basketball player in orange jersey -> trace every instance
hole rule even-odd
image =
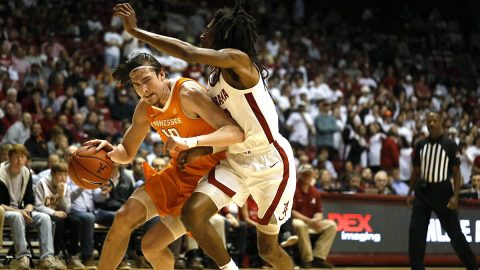
[[[140,98],[134,113],[131,126],[126,132],[120,145],[114,146],[104,140],[94,140],[84,143],[88,145],[96,145],[98,150],[103,148],[108,151],[108,155],[115,163],[126,164],[132,162],[151,125],[159,133],[163,141],[172,136],[196,137],[195,148],[188,151],[202,151],[202,145],[213,145],[217,147],[223,147],[243,141],[244,136],[243,132],[230,117],[209,98],[205,89],[197,82],[187,78],[168,79],[162,66],[154,57],[148,54],[139,54],[117,68],[113,73],[114,79],[123,83],[131,82]],[[98,268],[103,270],[116,269],[125,253],[131,232],[137,227],[158,214],[163,218],[143,236],[142,249],[145,256],[155,269],[173,269],[174,259],[167,246],[186,232],[179,216],[184,203],[194,190],[202,176],[206,174],[225,156],[224,152],[203,156],[186,165],[181,171],[177,166],[177,159],[180,153],[171,148],[172,161],[163,171],[156,171],[146,163],[144,164],[145,176],[145,185],[137,189],[117,213],[104,244]]]
[[[267,75],[261,72],[266,70],[260,63],[255,47],[257,37],[254,19],[246,13],[238,0],[235,9],[219,9],[201,37],[203,49],[174,38],[145,31],[137,27],[135,12],[129,4],[119,4],[114,7],[114,15],[119,16],[123,19],[125,29],[128,33],[161,51],[189,62],[206,64],[214,67],[209,80],[208,94],[217,105],[230,113],[232,117],[244,131],[245,138],[243,142],[229,146],[227,150],[227,160],[223,161],[202,180],[195,191],[182,209],[182,221],[206,253],[214,259],[220,269],[233,270],[238,269],[226,250],[219,236],[209,222],[209,218],[220,209],[232,201],[241,206],[251,194],[259,208],[259,221],[257,225],[259,255],[276,269],[293,269],[293,264],[291,259],[278,243],[279,227],[290,218],[296,181],[293,152],[288,141],[280,135],[278,127],[278,116],[264,80]],[[172,136],[165,146],[170,149],[188,149],[195,145],[196,137]]]

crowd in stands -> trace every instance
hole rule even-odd
[[[399,12],[393,15],[380,8],[364,7],[352,16],[339,7],[321,10],[311,1],[255,1],[245,3],[247,9],[257,20],[257,30],[260,36],[257,48],[270,76],[266,82],[277,107],[281,131],[294,147],[299,179],[308,179],[314,190],[305,189],[303,196],[317,196],[317,191],[330,192],[406,195],[411,171],[412,152],[416,142],[429,134],[424,121],[428,110],[441,111],[446,133],[458,143],[465,197],[479,198],[480,192],[480,108],[479,104],[480,82],[468,57],[480,44],[475,44],[474,33],[436,7],[425,11],[397,3]],[[20,236],[14,236],[16,256],[25,270],[30,256],[20,232],[25,229],[14,226],[24,218],[33,220],[39,231],[42,245],[41,265],[60,269],[62,263],[54,257],[61,254],[70,267],[94,267],[94,223],[109,227],[116,212],[137,187],[143,183],[143,161],[160,170],[170,161],[163,153],[160,138],[154,131],[147,136],[132,165],[114,167],[113,186],[91,191],[80,189],[67,180],[65,163],[76,148],[90,138],[105,139],[116,145],[128,128],[138,98],[132,87],[112,82],[111,71],[125,59],[138,52],[151,53],[164,65],[170,77],[183,76],[195,79],[205,85],[210,70],[203,65],[191,64],[161,53],[125,33],[121,19],[112,16],[113,1],[76,1],[8,0],[0,3],[0,161],[0,182],[9,182],[2,178],[2,167],[18,161],[18,155],[25,155],[27,171],[17,177],[26,177],[26,188],[5,186],[19,205],[12,205],[9,200],[1,203],[21,210],[13,218],[4,213],[5,221]],[[213,11],[223,5],[223,1],[138,1],[134,3],[142,28],[171,35],[196,44]],[[292,223],[282,232],[282,244],[297,233],[302,267],[326,263],[335,224],[320,226],[315,222],[321,213],[321,205],[297,207]],[[232,206],[211,218],[240,266],[257,266],[262,264],[255,251],[254,229],[255,205],[240,208]],[[199,260],[200,250],[192,238],[182,238],[172,246],[178,268],[185,266],[183,250],[187,251],[188,267],[199,267],[213,262]],[[313,246],[304,236],[309,227],[328,229]],[[133,238],[127,259],[143,257]],[[56,201],[47,200],[46,187],[54,191]],[[59,240],[63,233],[71,236],[68,243]],[[55,237],[50,234],[52,221],[55,225]],[[120,267],[129,268],[125,259]],[[146,262],[139,259],[139,266],[145,266]],[[5,172],[5,179],[13,176]]]

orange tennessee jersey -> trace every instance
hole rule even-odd
[[[195,189],[200,179],[205,175],[217,164],[226,157],[224,152],[205,156],[186,166],[183,171],[177,170],[176,160],[177,156],[172,156],[172,160],[165,169],[161,171],[157,171],[152,168],[146,163],[144,164],[145,178],[145,189],[154,203],[160,216],[170,215],[175,216],[180,214],[182,206]],[[152,127],[158,132],[164,143],[170,134],[182,137],[192,137],[211,133],[216,130],[208,124],[203,119],[197,118],[193,119],[184,114],[180,101],[180,96],[181,86],[184,82],[193,80],[185,78],[180,78],[175,83],[169,98],[162,109],[152,106],[148,107],[147,113]]]

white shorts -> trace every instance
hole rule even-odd
[[[145,222],[149,220],[158,215],[156,208],[148,193],[145,191],[144,184],[134,191],[130,198],[132,198],[138,201],[143,204],[146,209],[146,213]],[[187,232],[185,227],[179,216],[174,217],[172,216],[161,217],[161,222],[167,227],[174,237],[176,240]]]
[[[267,234],[278,234],[281,225],[287,221],[291,215],[294,194],[296,186],[296,173],[292,148],[286,139],[282,138],[273,143],[271,147],[261,152],[251,152],[239,154],[233,154],[227,153],[227,160],[223,160],[206,176],[200,182],[195,192],[200,192],[209,196],[220,210],[232,201],[241,207],[251,194],[258,207],[258,216],[260,220],[256,227],[261,231]]]

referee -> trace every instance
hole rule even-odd
[[[427,127],[429,131],[429,137],[418,142],[415,148],[413,159],[413,168],[407,200],[407,204],[412,210],[409,232],[409,253],[411,268],[415,270],[425,270],[423,259],[425,254],[427,230],[432,210],[434,211],[451,240],[451,244],[457,255],[469,270],[474,270],[478,269],[473,253],[461,230],[456,209],[458,205],[459,193],[461,185],[461,176],[459,166],[459,160],[456,155],[457,151],[457,144],[445,135],[442,126],[442,119],[439,113],[430,112],[427,117]],[[453,174],[454,186],[453,191],[450,180]],[[411,195],[414,188],[415,196]]]

